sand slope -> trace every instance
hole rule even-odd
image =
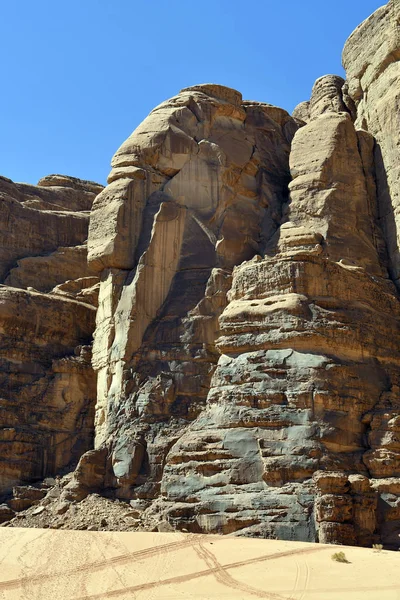
[[[115,598],[119,600],[200,599],[247,599],[264,598],[272,600],[400,600],[400,553],[349,547],[344,547],[288,542],[173,533],[132,533],[13,529],[1,528],[0,533],[0,600],[98,600]],[[343,564],[332,561],[331,554],[343,549],[350,563]]]

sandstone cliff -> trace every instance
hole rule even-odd
[[[400,522],[400,267],[398,246],[400,110],[399,101],[400,5],[392,0],[359,26],[347,42],[342,56],[348,79],[329,74],[316,81],[309,101],[301,103],[292,115],[267,103],[244,101],[238,91],[212,84],[193,86],[155,108],[116,152],[106,188],[54,176],[41,181],[38,188],[3,182],[16,227],[21,220],[29,227],[22,240],[13,234],[1,240],[4,284],[30,290],[4,288],[4,381],[17,383],[6,404],[11,406],[3,430],[15,446],[4,446],[3,490],[14,481],[37,479],[81,457],[75,472],[47,494],[44,505],[58,526],[67,526],[70,505],[96,491],[130,505],[140,527],[366,545],[379,542],[394,548],[399,546]],[[12,422],[20,410],[25,436],[41,434],[40,453],[32,453],[30,472],[11,456],[24,456],[23,443],[32,444]],[[98,377],[96,398],[87,345],[71,358],[74,347],[89,343],[94,330],[92,366]],[[37,214],[46,215],[52,235],[43,240]],[[26,405],[38,397],[40,417]],[[97,192],[90,214],[86,264],[87,211]],[[30,341],[18,352],[23,336]],[[94,419],[94,446],[89,450]]]
[[[86,242],[91,204],[103,186],[68,177],[50,176],[41,180],[37,186],[18,184],[4,178],[0,178],[0,321],[1,325],[0,368],[1,388],[0,407],[0,493],[7,492],[12,485],[45,477],[58,471],[91,447],[93,436],[93,413],[95,398],[95,377],[90,362],[90,344],[95,322],[94,296],[88,294],[88,288],[98,285],[98,279],[87,265]],[[14,502],[14,506],[24,507],[24,503]]]

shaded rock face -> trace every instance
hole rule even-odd
[[[130,502],[145,526],[346,544],[400,546],[400,311],[397,237],[399,142],[398,68],[400,4],[391,1],[368,19],[348,39],[343,56],[347,79],[329,74],[315,81],[310,100],[300,104],[290,117],[284,110],[264,103],[244,101],[238,91],[212,84],[193,86],[155,108],[114,155],[107,188],[58,176],[47,177],[34,189],[3,180],[4,192],[18,219],[32,211],[45,214],[52,224],[52,235],[43,240],[33,218],[32,241],[20,240],[16,234],[5,238],[2,257],[5,282],[0,312],[4,330],[4,382],[17,382],[6,407],[18,400],[27,436],[34,414],[35,429],[48,437],[38,445],[45,459],[19,446],[21,432],[12,421],[16,405],[9,409],[6,431],[18,456],[33,456],[29,473],[7,459],[3,471],[7,481],[38,477],[80,457],[77,468],[57,497],[59,515],[94,491]],[[97,377],[96,395],[88,345],[94,327],[92,365]],[[97,192],[90,214],[86,262],[87,203]],[[40,396],[37,413],[25,407]],[[94,420],[94,447],[89,441]]]
[[[266,246],[264,258],[256,257],[235,268],[227,305],[219,318],[220,332],[215,345],[221,355],[210,386],[206,407],[171,449],[166,458],[159,507],[177,527],[184,519],[185,527],[197,531],[237,532],[241,535],[271,536],[341,543],[372,544],[379,527],[378,499],[368,479],[400,475],[399,446],[395,430],[399,412],[398,385],[400,307],[396,290],[381,260],[383,241],[376,219],[376,202],[372,203],[356,130],[348,113],[325,111],[295,133],[290,156],[290,202],[284,211],[283,223]],[[344,482],[335,494],[320,493],[313,476],[320,471],[337,472]],[[366,492],[350,491],[349,474],[362,476],[367,480]]]
[[[399,5],[397,0],[391,0],[388,4],[380,8],[355,30],[346,43],[343,53],[343,64],[347,71],[348,83],[348,93],[356,107],[356,127],[366,130],[372,134],[376,141],[374,150],[380,222],[386,238],[390,260],[390,272],[397,285],[400,277],[400,254],[399,249],[400,227],[400,160],[399,139],[400,117],[400,44]]]
[[[95,292],[99,280],[87,265],[86,243],[90,208],[97,193],[103,189],[100,185],[64,176],[50,176],[41,180],[37,186],[18,184],[0,177],[0,220],[0,269],[1,273],[0,298],[0,495],[7,494],[16,483],[42,479],[77,460],[93,443],[93,416],[96,390],[95,375],[91,366],[91,341],[95,323]]]

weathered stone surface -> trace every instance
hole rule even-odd
[[[400,155],[399,147],[400,113],[400,32],[399,26],[400,8],[398,0],[390,0],[386,5],[381,7],[357,28],[346,42],[343,53],[343,64],[346,70],[349,95],[356,105],[356,127],[367,131],[373,135],[376,141],[375,150],[375,159],[380,221],[385,234],[390,260],[391,273],[397,284],[400,276],[400,254],[399,249],[400,227]]]
[[[82,343],[90,343],[94,327],[95,309],[88,305],[69,299],[3,286],[0,290],[0,323],[1,327],[0,374],[1,385],[0,450],[0,493],[6,493],[15,483],[41,479],[79,458],[82,451],[90,447],[92,435],[93,401],[95,392],[95,378],[90,365],[90,349],[84,347],[74,357],[74,349]]]
[[[343,94],[342,89],[345,82],[341,77],[334,75],[327,75],[318,79],[314,84],[310,101],[310,119],[313,119],[327,112],[332,112],[336,113],[343,112],[347,112],[347,108],[343,100]]]
[[[95,182],[86,180],[82,180],[74,177],[57,174],[53,174],[44,177],[39,180],[38,185],[40,187],[51,187],[53,192],[55,188],[64,188],[62,191],[64,195],[67,195],[67,191],[65,188],[70,188],[79,192],[84,192],[87,199],[90,203],[89,208],[90,208],[93,200],[93,196],[88,196],[91,194],[97,195],[103,190],[103,186]],[[61,190],[57,189],[57,194],[60,194]]]
[[[382,238],[368,188],[357,136],[350,116],[343,112],[327,111],[300,129],[293,140],[290,161],[293,180],[290,184],[291,201],[283,224],[267,246],[265,258],[246,262],[234,270],[232,287],[228,295],[230,302],[220,317],[221,335],[216,344],[222,354],[211,384],[207,409],[180,439],[167,456],[162,488],[166,501],[185,503],[181,510],[192,527],[207,528],[232,526],[256,536],[260,526],[272,521],[269,530],[282,537],[285,528],[292,535],[313,538],[318,530],[320,541],[348,543],[370,543],[377,528],[376,499],[365,496],[359,501],[346,494],[349,487],[346,473],[369,474],[372,451],[375,461],[395,474],[397,455],[395,434],[388,440],[386,423],[390,421],[395,433],[396,421],[390,410],[371,427],[370,445],[376,440],[377,450],[365,448],[369,411],[378,419],[380,402],[384,399],[394,413],[398,410],[397,390],[400,316],[397,295],[380,259]],[[308,498],[312,497],[311,475],[320,468],[328,471],[345,470],[339,488],[325,488],[317,507],[315,523]],[[232,525],[231,501],[236,506],[242,494],[248,494],[248,485],[256,482],[260,485],[254,509],[246,511],[247,522],[243,523],[241,510]],[[296,498],[280,516],[266,508],[276,506],[278,492],[280,508],[286,484],[296,488],[296,496],[303,494],[300,506],[308,506],[308,516],[296,516]],[[246,439],[241,451],[233,451],[225,436],[228,429],[236,440]],[[199,432],[204,430],[208,431],[204,441]],[[207,522],[201,516],[207,507]],[[193,443],[196,452],[189,459]],[[286,510],[292,515],[289,525]],[[378,469],[379,476],[388,474]]]
[[[90,276],[88,277],[82,277],[72,280],[68,280],[54,287],[52,291],[53,294],[59,294],[70,297],[86,304],[89,304],[97,308],[100,284],[98,276]]]
[[[10,520],[15,516],[15,512],[7,505],[9,504],[2,503],[4,504],[0,504],[0,524],[4,523]]]
[[[354,118],[356,113],[354,103],[348,93],[348,85],[342,77],[335,75],[325,75],[316,80],[312,90],[310,101],[306,101],[301,103],[296,106],[292,114],[293,118],[297,119],[306,123],[328,112],[338,113],[342,112],[349,113]]]
[[[106,469],[108,451],[106,447],[94,450],[89,450],[82,455],[72,477],[70,482],[66,484],[61,494],[60,499],[61,506],[70,501],[80,501],[84,498],[91,492],[95,492],[104,488],[106,479]]]
[[[93,277],[97,274],[87,265],[87,250],[86,245],[79,245],[70,247],[60,247],[54,252],[46,256],[37,256],[24,258],[17,261],[17,267],[13,268],[6,279],[5,284],[12,287],[23,288],[33,287],[39,291],[48,292],[58,285],[62,284],[69,280],[74,280],[86,277]]]
[[[8,504],[13,511],[17,512],[22,511],[36,504],[45,497],[47,492],[47,488],[43,487],[23,486],[15,486],[13,489],[13,497],[9,500]]]
[[[119,439],[134,440],[131,459],[118,460],[118,470],[114,473],[120,496],[131,493],[132,486],[142,482],[145,496],[158,490],[164,455],[180,429],[197,415],[205,403],[210,379],[218,356],[214,346],[218,328],[218,317],[226,303],[226,293],[230,287],[232,266],[260,251],[276,228],[287,192],[289,148],[297,125],[283,109],[259,103],[243,102],[239,93],[220,86],[202,85],[184,90],[177,96],[157,107],[114,156],[109,185],[94,203],[89,231],[89,262],[100,271],[101,280],[93,359],[93,364],[98,373],[98,395],[96,417],[97,445],[114,438],[113,447],[120,447]],[[143,477],[143,461],[149,461],[150,477]],[[164,434],[154,420],[168,421]],[[138,459],[137,448],[146,449],[144,458]],[[123,419],[121,411],[130,413],[131,419]]]
[[[8,286],[0,289],[0,321],[4,350],[0,365],[10,391],[4,402],[5,425],[2,430],[7,457],[0,471],[4,491],[14,482],[38,478],[80,458],[77,469],[40,500],[42,524],[48,514],[67,515],[73,503],[99,493],[130,504],[140,526],[154,531],[181,530],[349,544],[400,546],[400,316],[397,235],[399,116],[398,90],[399,4],[391,0],[353,33],[343,50],[348,79],[329,74],[316,80],[309,101],[300,104],[291,117],[284,110],[264,103],[243,100],[240,92],[214,84],[194,85],[156,107],[115,153],[107,188],[58,176],[43,179],[37,188],[2,180],[4,195],[16,220],[32,217],[35,246],[18,238],[16,225],[4,243],[3,268]],[[87,223],[86,204],[98,192],[90,214],[87,248],[84,225],[65,241],[67,218]],[[54,240],[42,240],[37,213],[54,220]],[[95,309],[97,305],[92,361],[97,377],[97,397],[94,417],[94,374],[88,364]],[[16,494],[10,503],[18,511],[34,499]],[[94,418],[95,440],[90,442]]]
[[[16,266],[17,260],[29,256],[45,255],[55,251],[58,247],[74,246],[81,244],[86,240],[90,208],[96,194],[91,183],[87,190],[84,182],[65,177],[66,187],[57,186],[46,187],[34,186],[26,184],[15,184],[10,180],[0,176],[0,281],[4,281],[10,269]],[[79,184],[78,189],[70,186]]]
[[[349,490],[349,478],[345,473],[332,471],[316,471],[313,475],[313,481],[321,494],[346,494]],[[357,478],[363,476],[356,475]]]
[[[216,86],[194,86],[156,108],[114,156],[110,184],[95,201],[89,235],[89,259],[101,278],[93,361],[98,374],[96,444],[106,444],[112,456],[110,482],[120,497],[153,500],[148,512],[160,511],[173,526],[190,530],[331,540],[369,544],[378,528],[376,492],[371,491],[368,475],[384,476],[396,474],[396,400],[400,314],[397,294],[387,274],[385,241],[379,226],[372,136],[354,129],[352,109],[343,79],[327,75],[316,82],[310,103],[304,106],[302,129],[282,110],[255,102],[242,102],[239,93]],[[382,394],[386,394],[393,410],[378,416]],[[391,442],[384,433],[393,428]]]
[[[1,383],[0,414],[0,495],[10,493],[13,484],[41,479],[78,460],[82,453],[92,445],[95,389],[95,376],[91,367],[91,340],[95,322],[95,289],[98,279],[87,265],[86,241],[90,208],[95,196],[103,187],[96,184],[63,176],[50,176],[40,181],[38,186],[14,183],[5,179],[0,180],[1,207],[4,223],[0,237],[0,260],[4,285],[0,285],[0,379]],[[25,510],[34,500],[15,494],[10,503],[15,510]],[[68,291],[57,289],[68,282]],[[55,287],[54,294],[44,294]],[[89,279],[89,284],[78,283]]]
[[[302,102],[296,106],[292,113],[292,117],[304,123],[307,123],[310,119],[310,102],[308,101],[304,101]]]

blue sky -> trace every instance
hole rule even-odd
[[[15,180],[33,183],[46,174],[61,173],[105,183],[113,153],[153,107],[187,86],[206,82],[218,83],[241,90],[244,98],[272,103],[291,111],[298,102],[308,98],[315,78],[328,73],[342,74],[341,53],[345,40],[357,25],[385,2],[373,0],[336,0],[332,2],[317,0],[254,0],[250,2],[235,0],[35,0],[13,0],[2,3],[0,49],[2,60],[2,91],[0,95],[0,173]]]

